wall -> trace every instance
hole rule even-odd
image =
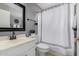
[[[36,4],[32,3],[26,3],[25,7],[26,5],[26,19],[29,18],[33,20],[34,20],[35,16],[37,13],[38,12],[41,10]]]
[[[37,21],[37,19],[35,19],[36,17],[37,12],[41,11],[41,10],[36,4],[32,3],[28,3],[24,6],[26,6],[26,19],[30,18],[29,19]],[[26,33],[28,33],[28,31],[32,29],[36,29],[38,27],[35,27],[34,22],[35,21],[28,21],[26,20]]]

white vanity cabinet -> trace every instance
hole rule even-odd
[[[26,39],[15,39],[14,41],[12,40],[5,41],[5,43],[4,44],[2,44],[2,49],[0,49],[0,56],[35,56],[35,48],[36,48],[36,44],[35,43],[36,42],[34,38],[26,38]],[[13,45],[8,45],[8,44],[13,44]],[[9,43],[8,42],[9,41]],[[0,45],[1,46],[1,44]],[[7,45],[5,46],[5,45]],[[24,40],[24,41],[23,40]],[[7,42],[7,43],[6,42]],[[19,43],[18,43],[19,42]],[[1,47],[0,47],[1,48]]]

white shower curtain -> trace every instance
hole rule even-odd
[[[69,41],[68,36],[68,4],[63,4],[63,5],[53,8],[47,10],[42,12],[42,41],[47,43],[55,45],[64,47],[68,47],[69,46],[69,42],[68,39]]]

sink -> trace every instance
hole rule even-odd
[[[9,36],[0,36],[0,42],[2,40],[9,39]]]
[[[24,43],[28,43],[32,41],[32,40],[36,40],[34,38],[28,37],[19,37],[15,39],[17,40],[9,40],[9,37],[7,36],[3,37],[0,37],[0,51],[3,50],[16,46]]]

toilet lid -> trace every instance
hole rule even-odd
[[[37,45],[38,48],[47,49],[49,49],[48,45],[44,44],[45,43],[41,43]]]

